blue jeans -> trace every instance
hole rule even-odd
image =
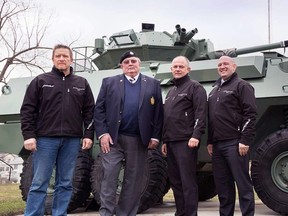
[[[37,150],[33,154],[33,180],[29,192],[24,216],[39,216],[44,215],[46,194],[47,196],[47,190],[54,166],[56,167],[55,174],[55,185],[53,197],[52,216],[60,216],[67,215],[67,208],[70,202],[73,189],[72,185],[72,181],[78,155],[80,148],[80,138],[70,137],[37,137]]]

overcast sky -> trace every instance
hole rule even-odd
[[[235,47],[242,48],[249,46],[259,45],[268,43],[268,0],[203,0],[199,1],[193,0],[143,0],[139,1],[135,0],[105,0],[69,0],[65,1],[57,0],[34,0],[42,5],[47,13],[53,12],[52,24],[46,37],[46,43],[52,47],[57,43],[69,43],[79,37],[77,45],[94,45],[94,38],[100,38],[104,35],[108,37],[117,32],[130,29],[134,29],[136,32],[141,31],[141,23],[155,23],[155,31],[166,31],[172,34],[175,30],[175,25],[179,24],[188,31],[197,27],[198,32],[193,39],[209,39],[213,42],[215,50]],[[287,11],[288,5],[288,0],[270,0],[271,11],[270,28],[270,38],[271,43],[288,40],[288,15]]]

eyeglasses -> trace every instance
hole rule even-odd
[[[138,61],[135,59],[126,59],[128,60],[124,60],[122,63],[122,64],[126,64],[126,65],[130,63],[130,61],[133,65],[134,64]]]

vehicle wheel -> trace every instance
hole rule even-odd
[[[167,164],[166,160],[163,158],[161,153],[157,150],[149,150],[148,152],[148,156],[146,168],[144,172],[144,183],[142,186],[142,190],[140,204],[138,211],[138,213],[140,213],[154,206],[161,201],[162,202],[163,195],[164,196],[167,192],[167,183],[168,179]]]
[[[100,205],[100,193],[101,183],[103,179],[103,174],[104,176],[103,170],[102,159],[101,154],[98,154],[96,159],[94,160],[94,164],[92,165],[91,178],[90,180],[91,184],[91,191],[94,197],[94,199],[96,204],[97,205],[92,207],[99,211]]]
[[[19,188],[21,190],[22,200],[26,202],[28,197],[29,190],[32,182],[33,174],[33,170],[32,165],[33,167],[32,160],[32,155],[31,155],[26,159],[24,160],[23,164],[22,173],[19,175],[21,176]],[[48,193],[46,198],[45,205],[45,214],[50,215],[52,214],[52,202],[53,198],[50,193]]]
[[[31,155],[26,159],[24,160],[23,164],[22,173],[20,175],[20,183],[19,188],[21,191],[22,199],[23,201],[27,201],[27,198],[31,184],[33,176],[32,169],[32,157]]]
[[[76,208],[84,206],[86,203],[86,201],[90,195],[91,190],[90,183],[90,179],[91,167],[93,162],[92,158],[89,153],[84,151],[80,151],[78,156],[74,174],[73,181],[73,191],[71,199],[67,211],[70,212],[76,209]],[[27,201],[28,192],[31,185],[33,176],[32,167],[32,157],[31,155],[24,161],[21,176],[20,184],[19,189],[20,187],[23,201]],[[52,214],[52,205],[54,186],[54,173],[52,176],[47,192],[47,196],[45,204],[45,214]]]
[[[73,191],[72,195],[67,211],[69,213],[74,210],[80,207],[86,206],[86,202],[90,195],[91,189],[90,178],[91,173],[91,169],[93,162],[92,156],[86,151],[80,151],[78,156],[73,178]]]
[[[255,151],[255,156],[252,162],[251,173],[253,184],[256,192],[258,196],[266,206],[278,213],[283,214],[288,214],[288,172],[288,130],[284,129],[276,132],[268,136],[258,147]]]
[[[199,195],[198,196],[199,201],[205,201],[212,198],[217,195],[216,188],[214,181],[214,178],[212,172],[198,172],[197,174],[198,192]]]
[[[143,178],[145,179],[143,185],[141,185],[142,189],[140,204],[138,211],[138,213],[142,212],[154,206],[160,201],[165,194],[168,177],[167,170],[167,166],[166,162],[158,150],[149,150],[148,153],[147,165],[145,171],[144,169],[144,174]],[[99,195],[100,191],[100,187],[103,177],[103,170],[100,153],[97,158],[94,162],[92,169],[91,182],[92,192],[97,203],[100,204],[100,199]],[[117,192],[118,196],[120,194],[122,181],[121,177],[119,177],[119,184]],[[121,172],[123,172],[123,168]],[[120,174],[120,176],[124,176]]]

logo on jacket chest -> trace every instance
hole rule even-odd
[[[54,88],[54,85],[52,84],[45,84],[41,87],[44,88]]]
[[[180,94],[176,95],[180,97],[187,96],[187,93],[179,93]]]
[[[231,90],[224,90],[223,93],[228,94],[233,94],[233,91]]]
[[[73,89],[77,91],[84,91],[85,89],[86,88],[75,87],[74,85]]]

